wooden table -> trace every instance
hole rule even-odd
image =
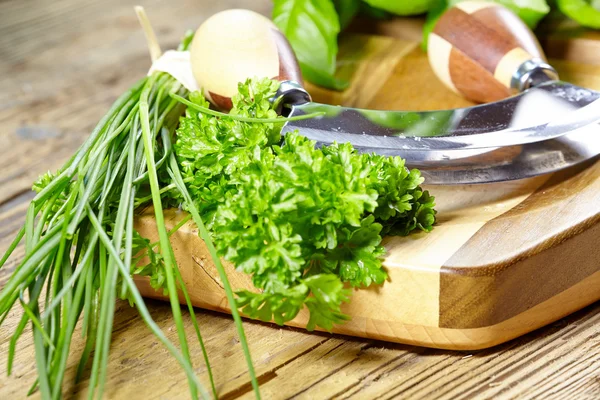
[[[135,2],[145,5],[164,49],[175,47],[183,31],[196,26],[209,15],[221,9],[244,6],[265,13],[270,12],[270,0],[213,2],[194,0],[161,1],[97,0],[9,0],[0,2],[0,252],[4,251],[24,220],[27,203],[32,198],[31,183],[40,173],[58,168],[83,140],[114,99],[147,71],[149,61],[144,40],[132,9]],[[456,352],[428,349],[305,331],[246,321],[245,326],[264,398],[408,398],[412,399],[503,398],[600,398],[600,305],[595,304],[552,325],[495,348],[476,352]],[[135,310],[122,301],[117,304],[106,394],[106,399],[188,398],[185,377],[176,362],[147,330]],[[252,397],[251,388],[233,323],[230,316],[196,310],[212,362],[219,393],[224,398]],[[31,337],[27,334],[20,340],[12,377],[6,377],[5,365],[9,336],[18,320],[19,312],[15,310],[0,331],[0,399],[22,399],[36,376]],[[72,382],[81,343],[77,331],[65,384],[65,398],[84,398],[87,391],[87,380],[76,386]],[[149,300],[148,305],[152,315],[171,340],[177,339],[168,304]],[[21,247],[0,274],[0,288],[24,252]],[[199,347],[191,348],[199,376],[207,383]],[[599,60],[586,54],[591,76],[600,73]],[[191,324],[187,324],[188,334],[193,335]]]

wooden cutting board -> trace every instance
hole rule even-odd
[[[355,291],[343,310],[352,317],[351,321],[336,327],[332,332],[396,342],[448,349],[480,349],[504,342],[554,321],[600,299],[600,163],[592,161],[572,169],[532,179],[505,183],[465,186],[428,186],[437,199],[438,223],[433,232],[401,237],[387,237],[384,242],[388,253],[384,263],[390,278],[383,286]],[[338,93],[311,86],[307,87],[315,101],[363,108],[421,110],[451,108],[472,105],[445,88],[434,75],[417,41],[379,36],[351,34],[342,39],[340,62],[341,76],[352,77],[352,86],[344,92]],[[198,237],[196,228],[190,222],[172,237],[176,257],[194,304],[199,307],[225,312],[229,310],[220,280],[204,244]],[[568,61],[552,60],[562,79],[600,91],[600,66],[580,64]],[[153,241],[157,238],[152,211],[142,210],[137,222],[138,230]],[[226,263],[229,279],[235,289],[253,289],[250,278]],[[164,298],[150,287],[147,280],[138,278],[136,283],[145,297]],[[166,221],[171,227],[184,216],[181,211],[167,210]],[[305,309],[288,325],[304,327],[309,317]]]

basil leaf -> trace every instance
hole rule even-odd
[[[335,8],[338,14],[341,30],[345,29],[356,15],[360,7],[360,0],[335,0]]]
[[[428,41],[429,34],[433,31],[437,22],[439,19],[447,9],[448,5],[446,0],[437,0],[434,4],[428,13],[426,19],[425,23],[423,27],[423,37],[421,45],[423,51],[427,51]]]
[[[583,26],[598,29],[600,29],[600,0],[558,0],[557,4],[560,11]]]
[[[304,77],[309,81],[318,85],[338,90],[343,89],[348,86],[348,82],[334,78],[338,50],[337,41],[337,36],[340,31],[340,23],[332,0],[275,0],[272,17],[274,22],[287,38],[295,52]]]
[[[531,28],[535,28],[541,19],[549,13],[550,8],[546,0],[529,0],[525,1],[513,0],[495,0],[514,12]]]
[[[381,9],[394,14],[403,16],[423,14],[429,10],[436,0],[365,0],[366,3],[375,8]]]
[[[494,0],[494,2],[501,4],[516,14],[532,29],[536,27],[539,22],[550,10],[550,8],[545,0]],[[464,0],[449,0],[449,6],[452,6]]]

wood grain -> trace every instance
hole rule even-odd
[[[492,325],[521,312],[558,294],[597,271],[600,266],[600,250],[597,245],[600,229],[600,211],[593,205],[600,203],[600,163],[587,165],[556,174],[517,207],[510,210],[484,226],[445,263],[441,286],[442,299],[441,326],[478,327]],[[473,285],[474,281],[481,281],[484,275],[488,281],[481,285]],[[506,232],[520,233],[511,235]]]
[[[485,102],[500,100],[513,94],[514,90],[511,86],[511,78],[523,62],[535,58],[546,59],[537,40],[533,34],[518,17],[502,6],[489,2],[466,2],[459,3],[445,12],[437,22],[429,38],[428,53],[432,67],[443,82],[451,89],[474,101]],[[452,48],[448,55],[448,46]]]
[[[545,59],[544,53],[537,39],[523,22],[515,17],[513,13],[504,7],[493,6],[480,8],[472,11],[465,8],[470,2],[463,2],[456,5],[496,33],[507,40],[511,49],[517,48],[521,48],[527,53],[534,57]]]
[[[145,5],[164,49],[174,47],[185,28],[195,28],[205,17],[223,8],[245,6],[268,14],[270,1],[159,1],[99,0],[82,2],[75,0],[0,1],[0,252],[4,251],[24,219],[27,203],[32,197],[29,186],[36,176],[48,169],[57,169],[83,140],[114,99],[148,70],[148,60],[143,37],[132,10],[134,3]],[[547,327],[492,349],[473,352],[442,351],[273,326],[249,321],[245,324],[264,399],[301,398],[500,399],[562,399],[569,398],[592,399],[600,397],[600,382],[597,371],[600,364],[600,307],[597,303]],[[186,379],[177,364],[147,331],[136,312],[123,302],[117,303],[115,327],[107,380],[106,399],[188,399]],[[426,59],[413,42],[400,47],[387,37],[370,42],[363,37],[351,41],[369,44],[378,50],[380,61],[370,66],[352,61],[341,66],[348,72],[361,73],[375,81],[373,74],[384,70],[390,73],[382,84],[405,88],[375,99],[372,91],[355,86],[351,95],[319,92],[319,99],[342,99],[359,104],[365,100],[383,109],[395,101],[412,110],[470,104],[443,87],[428,68]],[[233,324],[229,316],[198,309],[197,313],[214,367],[219,394],[225,398],[253,397]],[[27,331],[21,340],[12,377],[6,377],[5,364],[9,335],[20,315],[15,311],[0,331],[0,399],[22,399],[35,377],[32,341]],[[596,66],[553,61],[563,78],[591,86],[600,84],[600,69]],[[169,338],[176,341],[169,304],[148,300],[150,312]],[[72,384],[73,367],[82,345],[75,341],[64,393],[66,398],[86,398],[87,379],[77,386]],[[0,287],[23,254],[21,247],[0,273]],[[406,49],[398,63],[386,64],[386,50]],[[388,33],[411,30],[406,25],[389,25]],[[203,364],[197,361],[198,376],[206,383]],[[198,346],[191,346],[194,359],[201,360]],[[593,50],[571,54],[593,58]],[[194,335],[185,310],[187,334]],[[356,48],[343,48],[344,54],[357,54]],[[421,87],[417,76],[422,73],[427,78]],[[600,42],[589,40],[591,50]]]
[[[511,89],[495,79],[494,72],[490,71],[480,64],[456,48],[453,47],[450,54],[450,58],[448,64],[450,78],[453,85],[460,94],[473,101],[486,103],[503,99],[511,95]]]
[[[467,268],[454,268],[444,265],[448,257],[460,264],[465,261],[457,257],[473,237],[488,228],[486,221],[495,222],[536,196],[530,194],[532,186],[544,191],[550,185],[542,178],[514,184],[509,188],[489,190],[489,185],[473,185],[460,195],[451,187],[438,190],[442,223],[433,233],[405,238],[387,238],[385,244],[388,254],[384,263],[391,278],[382,287],[354,291],[351,302],[343,306],[343,311],[353,317],[350,321],[334,328],[332,332],[409,344],[459,350],[473,350],[497,345],[561,318],[600,299],[600,274],[597,261],[600,257],[599,251],[582,252],[575,249],[592,248],[600,230],[600,223],[564,243],[539,254],[544,260],[532,257],[514,266],[503,262],[489,267],[475,264]],[[221,281],[208,252],[193,223],[189,222],[172,237],[173,249],[193,305],[223,312],[230,311]],[[153,243],[158,239],[153,211],[147,208],[137,220],[136,229]],[[234,266],[225,261],[224,266],[233,289],[256,291],[248,275],[235,270]],[[166,300],[165,296],[151,288],[147,279],[139,277],[135,281],[143,296]],[[164,216],[169,230],[186,215],[180,210],[167,210]],[[304,310],[286,325],[303,328],[308,322],[308,313]],[[541,284],[528,278],[543,268],[545,279]],[[578,267],[565,274],[565,254]],[[424,252],[423,248],[437,248],[436,253]],[[501,236],[514,239],[515,233]],[[477,261],[482,262],[481,253],[477,252]],[[499,251],[500,256],[507,256],[506,252]],[[572,240],[585,242],[573,244]]]
[[[491,27],[458,7],[451,8],[440,18],[433,31],[437,35],[446,40],[456,49],[474,61],[484,69],[491,73],[493,72],[503,56],[511,50],[518,46],[515,40],[510,36],[506,37],[496,34]],[[498,7],[489,7],[495,9]]]

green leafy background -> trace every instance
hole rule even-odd
[[[463,0],[274,0],[273,21],[288,38],[296,54],[305,79],[317,85],[337,90],[347,88],[348,82],[335,77],[338,47],[337,40],[340,31],[346,28],[358,14],[376,18],[390,18],[396,15],[403,16],[426,15],[426,21],[423,32],[423,49],[426,50],[427,38],[439,17],[450,7]],[[553,0],[549,3],[545,0],[491,0],[503,5],[517,14],[533,30],[553,7],[585,27],[600,29],[600,0]]]

